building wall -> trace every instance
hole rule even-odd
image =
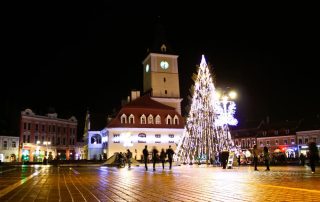
[[[19,154],[19,137],[5,136],[0,136],[0,161],[3,162],[13,162],[18,160]]]
[[[77,143],[77,121],[74,116],[69,119],[61,119],[57,117],[57,114],[49,114],[46,116],[42,116],[34,114],[31,109],[27,109],[21,112],[20,133],[20,146],[21,148],[19,160],[21,161],[22,155],[29,155],[29,161],[34,161],[34,157],[40,155],[41,159],[37,157],[37,161],[40,160],[50,152],[51,152],[54,158],[58,156],[58,153],[65,155],[67,159],[71,158],[74,159],[75,147]]]
[[[171,129],[165,128],[167,129],[145,128],[108,128],[108,157],[112,156],[116,152],[125,152],[128,148],[133,154],[133,158],[136,158],[137,160],[141,160],[142,152],[146,144],[150,153],[153,147],[156,147],[160,153],[162,148],[167,149],[170,144],[174,151],[178,143],[181,137],[182,137],[183,129]],[[144,134],[147,136],[144,138],[139,136],[139,134]],[[160,135],[160,138],[156,138],[155,134],[156,135]]]

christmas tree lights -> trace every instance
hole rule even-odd
[[[212,77],[204,57],[203,55],[195,82],[193,93],[192,102],[186,124],[183,135],[176,150],[175,159],[188,164],[205,162],[208,163],[209,159],[213,158],[220,152],[224,150],[231,150],[233,147],[228,125],[237,125],[237,120],[233,117],[235,112],[236,106],[234,102],[228,100],[224,96],[221,100],[216,91]]]

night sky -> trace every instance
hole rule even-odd
[[[194,81],[190,79],[201,59],[201,54],[205,54],[208,63],[212,66],[216,79],[215,86],[224,88],[229,87],[235,89],[239,95],[237,102],[238,108],[236,115],[242,125],[249,120],[260,120],[270,115],[270,120],[295,120],[320,114],[319,103],[319,62],[319,49],[316,12],[310,7],[299,5],[242,5],[224,6],[199,4],[195,5],[171,5],[162,0],[153,5],[145,3],[135,4],[121,3],[117,4],[107,2],[73,3],[39,3],[20,5],[9,5],[6,10],[2,26],[3,51],[1,68],[0,135],[11,134],[18,134],[18,122],[20,111],[26,108],[30,108],[39,114],[45,114],[49,111],[56,111],[59,117],[68,118],[74,114],[79,122],[79,134],[81,136],[86,109],[92,112],[92,124],[97,130],[105,125],[106,116],[119,107],[122,99],[128,95],[131,89],[142,89],[142,62],[155,37],[154,28],[160,17],[161,24],[165,27],[167,40],[178,55],[181,95],[185,107],[189,88]]]

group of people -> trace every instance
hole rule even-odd
[[[314,173],[316,165],[319,160],[319,152],[317,146],[315,142],[310,142],[309,145],[309,150],[307,154],[307,159],[308,157],[310,165],[311,169],[311,172]],[[263,149],[263,159],[266,167],[266,171],[270,171],[270,154],[267,147],[265,146]],[[253,157],[254,169],[256,171],[258,171],[257,167],[258,163],[259,152],[257,148],[257,145],[254,145],[252,153],[253,153]],[[301,152],[300,159],[301,165],[303,165],[304,167],[306,158]]]
[[[166,160],[166,157],[168,157],[169,165],[169,169],[173,168],[172,167],[172,164],[174,152],[170,144],[169,147],[166,151],[162,148],[159,156],[159,151],[155,148],[157,147],[153,147],[151,154],[152,156],[153,167],[153,171],[156,171],[155,166],[158,161],[159,160],[160,160],[162,164],[162,168],[164,169],[164,165]],[[148,160],[149,152],[147,148],[147,145],[145,145],[145,147],[143,150],[143,158],[145,166],[146,172],[148,169],[148,164],[147,166]]]
[[[270,171],[270,155],[267,147],[265,146],[263,149],[263,154],[264,162],[266,167],[266,171]],[[253,156],[254,170],[257,171],[258,171],[257,167],[258,163],[258,160],[259,152],[257,148],[257,145],[254,145],[253,149],[252,153],[253,151]]]

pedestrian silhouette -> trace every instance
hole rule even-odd
[[[317,146],[315,142],[310,142],[309,145],[309,154],[310,158],[309,158],[311,170],[312,170],[312,173],[315,173],[315,170],[316,164],[319,160],[319,154]]]
[[[162,147],[162,149],[160,153],[160,158],[162,165],[162,166],[164,170],[164,166],[166,157],[166,153]]]
[[[270,156],[268,150],[268,149],[265,145],[264,150],[264,159],[266,167],[266,171],[270,171],[269,166]]]
[[[259,156],[258,152],[257,145],[254,145],[253,150],[253,155],[254,169],[256,171],[258,171],[257,167],[258,163],[258,154]]]
[[[238,160],[238,165],[240,168],[241,160],[241,155],[239,153],[238,157],[237,162]]]
[[[131,168],[131,163],[132,153],[128,148],[127,151],[126,156],[128,164],[128,168]]]
[[[148,157],[149,153],[147,149],[147,145],[145,145],[145,148],[143,150],[143,157],[145,165],[146,172],[148,170],[148,166],[147,165],[148,161]]]
[[[221,161],[223,169],[226,169],[227,162],[229,157],[229,152],[225,150],[226,151],[222,151],[221,156]]]
[[[169,169],[173,168],[172,167],[173,156],[175,153],[171,147],[171,145],[169,145],[169,147],[166,152],[166,153],[168,156],[169,165]]]
[[[153,167],[153,171],[157,170],[155,169],[155,165],[158,160],[158,153],[159,153],[157,149],[155,148],[157,147],[153,147],[152,154]]]
[[[302,166],[305,166],[305,156],[302,152],[299,157],[300,158],[300,162]]]

